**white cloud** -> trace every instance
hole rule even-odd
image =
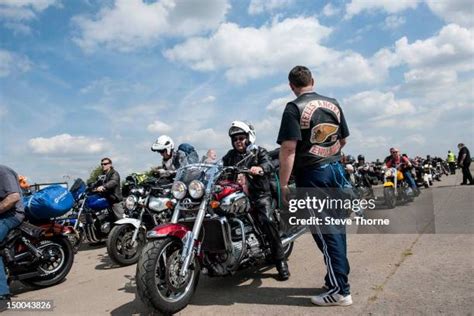
[[[266,110],[269,111],[275,112],[281,114],[283,111],[287,103],[295,99],[295,97],[291,95],[290,95],[283,97],[274,99],[267,105]]]
[[[401,99],[396,99],[393,92],[382,92],[374,90],[360,92],[350,97],[344,99],[343,103],[346,109],[350,109],[351,111],[360,113],[371,116],[371,120],[391,119],[394,115],[408,114],[412,114],[416,112],[415,108],[409,100]]]
[[[443,27],[438,34],[430,38],[423,40],[418,40],[410,44],[405,36],[395,43],[395,52],[397,56],[411,67],[415,67],[445,69],[461,71],[468,71],[474,69],[473,54],[474,56],[474,30],[463,28],[455,24],[450,24]]]
[[[345,18],[350,18],[361,13],[365,11],[372,12],[378,10],[387,12],[391,14],[401,12],[407,9],[415,9],[420,2],[419,0],[407,0],[403,1],[397,0],[352,0],[350,3],[346,4],[346,13]]]
[[[173,0],[165,0],[153,2],[145,2],[141,0],[116,0],[112,6],[105,6],[93,18],[83,15],[74,17],[73,21],[79,30],[79,34],[72,39],[84,50],[90,52],[103,45],[109,48],[121,51],[129,51],[146,46],[151,46],[157,43],[158,39],[164,36],[187,36],[213,29],[223,20],[230,6],[226,0],[210,0],[204,5],[198,0],[179,1]]]
[[[257,78],[280,71],[287,71],[297,59],[300,63],[314,65],[333,58],[331,50],[319,44],[321,40],[327,37],[331,32],[330,28],[320,25],[316,18],[293,18],[280,21],[275,20],[270,24],[259,28],[243,27],[233,23],[223,23],[214,34],[208,38],[202,37],[191,38],[166,51],[165,55],[168,59],[185,63],[193,69],[200,71],[211,71],[224,68],[227,78],[234,82],[243,82],[253,78]]]
[[[367,58],[356,52],[350,50],[340,51],[324,46],[322,42],[331,34],[332,29],[322,25],[315,17],[286,18],[281,21],[274,19],[270,24],[266,24],[258,28],[252,27],[242,27],[233,23],[223,23],[216,32],[208,37],[193,37],[164,52],[165,56],[170,60],[183,63],[195,70],[205,72],[210,71],[223,70],[228,80],[237,83],[244,83],[251,79],[255,79],[281,72],[287,73],[295,64],[295,59],[300,64],[306,65],[315,73],[317,84],[321,78],[321,84],[325,86],[348,86],[356,84],[365,84],[378,83],[384,80],[388,73],[389,68],[400,63],[396,54],[387,49],[382,49],[373,56]]]
[[[340,13],[341,9],[337,7],[336,7],[331,3],[329,3],[325,5],[322,11],[322,13],[324,16],[331,17],[336,15]]]
[[[29,147],[33,153],[51,155],[74,154],[97,154],[102,152],[107,148],[104,139],[100,138],[91,138],[83,136],[72,136],[68,134],[61,134],[48,138],[39,137],[30,139],[28,142]]]
[[[403,16],[391,15],[387,17],[386,18],[384,22],[384,27],[391,30],[399,28],[401,25],[405,24],[406,20]]]
[[[454,23],[462,26],[469,27],[474,26],[474,20],[473,16],[474,6],[472,0],[451,0],[447,1],[433,0],[426,0],[427,4],[432,11],[447,22]]]
[[[170,133],[168,132],[172,131],[172,127],[169,125],[163,122],[157,120],[152,123],[148,125],[147,130],[152,133],[156,133],[163,134]]]
[[[37,18],[38,14],[45,10],[51,6],[61,6],[59,0],[2,0],[0,3],[0,19],[4,19],[4,26],[15,31],[17,33],[29,34],[31,32],[31,28],[26,24],[27,22]]]
[[[7,50],[0,49],[0,77],[5,77],[15,73],[19,73],[28,71],[31,67],[32,63],[27,57]]]
[[[293,0],[251,0],[248,7],[248,13],[252,15],[260,14],[267,11],[267,12],[271,12],[277,9],[278,9],[289,6],[295,1]]]

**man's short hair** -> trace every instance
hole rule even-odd
[[[463,143],[459,143],[458,146],[459,147],[463,147],[465,145]]]
[[[303,66],[295,66],[290,72],[288,76],[288,79],[290,83],[294,86],[298,88],[300,88],[312,85],[312,76],[311,72],[307,67]]]
[[[105,161],[107,161],[111,164],[112,164],[112,160],[110,158],[106,157],[105,157],[101,159],[101,163]]]

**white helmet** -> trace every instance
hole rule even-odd
[[[256,140],[256,134],[253,126],[249,123],[244,122],[240,121],[233,121],[229,130],[229,136],[231,137],[235,135],[242,134],[246,134],[248,138],[249,144],[254,144]]]
[[[172,150],[174,149],[174,143],[172,139],[168,136],[166,135],[161,135],[152,145],[150,150],[158,152],[166,150],[167,154],[170,155]]]

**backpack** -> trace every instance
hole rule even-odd
[[[179,151],[183,152],[185,154],[187,162],[187,164],[198,163],[199,161],[199,156],[197,152],[193,146],[187,143],[182,143],[184,144],[179,145],[178,150]]]

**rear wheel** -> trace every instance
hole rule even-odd
[[[149,307],[165,314],[171,314],[176,313],[186,307],[191,300],[199,280],[200,270],[196,257],[184,277],[180,276],[181,263],[180,258],[183,246],[182,241],[174,238],[166,238],[151,241],[147,243],[143,249],[137,265],[136,280],[138,297]]]
[[[66,237],[53,238],[55,239],[41,241],[37,248],[43,252],[45,258],[40,261],[37,268],[42,275],[30,279],[24,280],[21,282],[37,287],[48,287],[60,283],[68,274],[72,266],[74,259],[74,254],[72,245]]]

